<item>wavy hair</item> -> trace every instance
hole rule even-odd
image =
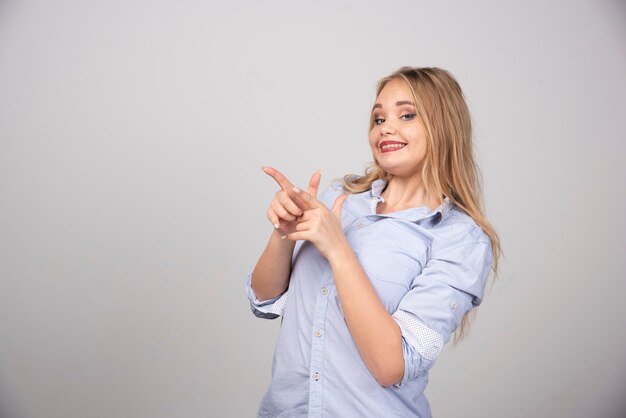
[[[398,79],[405,80],[413,97],[416,109],[426,132],[427,142],[427,151],[421,175],[427,191],[433,193],[437,196],[446,197],[475,221],[490,239],[493,255],[492,273],[497,278],[498,262],[501,252],[500,241],[496,232],[486,218],[484,211],[480,172],[475,162],[472,138],[472,130],[470,114],[460,85],[448,71],[434,67],[402,67],[390,75],[379,80],[376,91],[376,98],[388,82]],[[375,160],[367,166],[364,175],[346,175],[343,180],[344,188],[351,193],[359,193],[370,189],[372,183],[378,179],[390,180],[393,176],[382,169]],[[460,341],[467,333],[471,319],[466,313],[454,334],[454,344]],[[375,125],[372,112],[369,127],[370,132]]]

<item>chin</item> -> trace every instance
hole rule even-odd
[[[392,166],[394,167],[388,167],[380,166],[383,170],[393,177],[406,178],[421,176],[421,170],[412,170],[402,169],[402,167]]]

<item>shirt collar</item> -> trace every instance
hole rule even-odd
[[[404,219],[414,222],[418,222],[430,218],[435,218],[432,220],[433,225],[437,225],[446,217],[450,210],[454,205],[447,196],[440,206],[432,210],[427,207],[413,208],[408,209],[397,212],[386,214],[377,214],[376,211],[377,204],[385,201],[381,194],[385,189],[387,185],[387,181],[382,179],[377,179],[371,184],[370,195],[370,208],[369,215],[382,217],[386,217]]]

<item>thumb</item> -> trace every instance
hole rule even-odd
[[[311,177],[307,191],[310,195],[316,198],[317,198],[317,195],[319,187],[321,176],[321,171],[317,170]]]
[[[335,199],[331,212],[341,220],[342,208],[345,201],[348,196],[348,194],[343,194],[341,195]]]

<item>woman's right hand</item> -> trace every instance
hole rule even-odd
[[[267,213],[268,219],[281,236],[284,237],[289,234],[295,232],[298,219],[308,207],[301,208],[303,202],[294,191],[294,185],[281,173],[271,167],[263,167],[263,171],[274,179],[281,186],[281,190],[276,193],[274,198],[270,203]],[[316,197],[319,186],[321,175],[319,169],[311,177],[307,191],[309,195]]]

